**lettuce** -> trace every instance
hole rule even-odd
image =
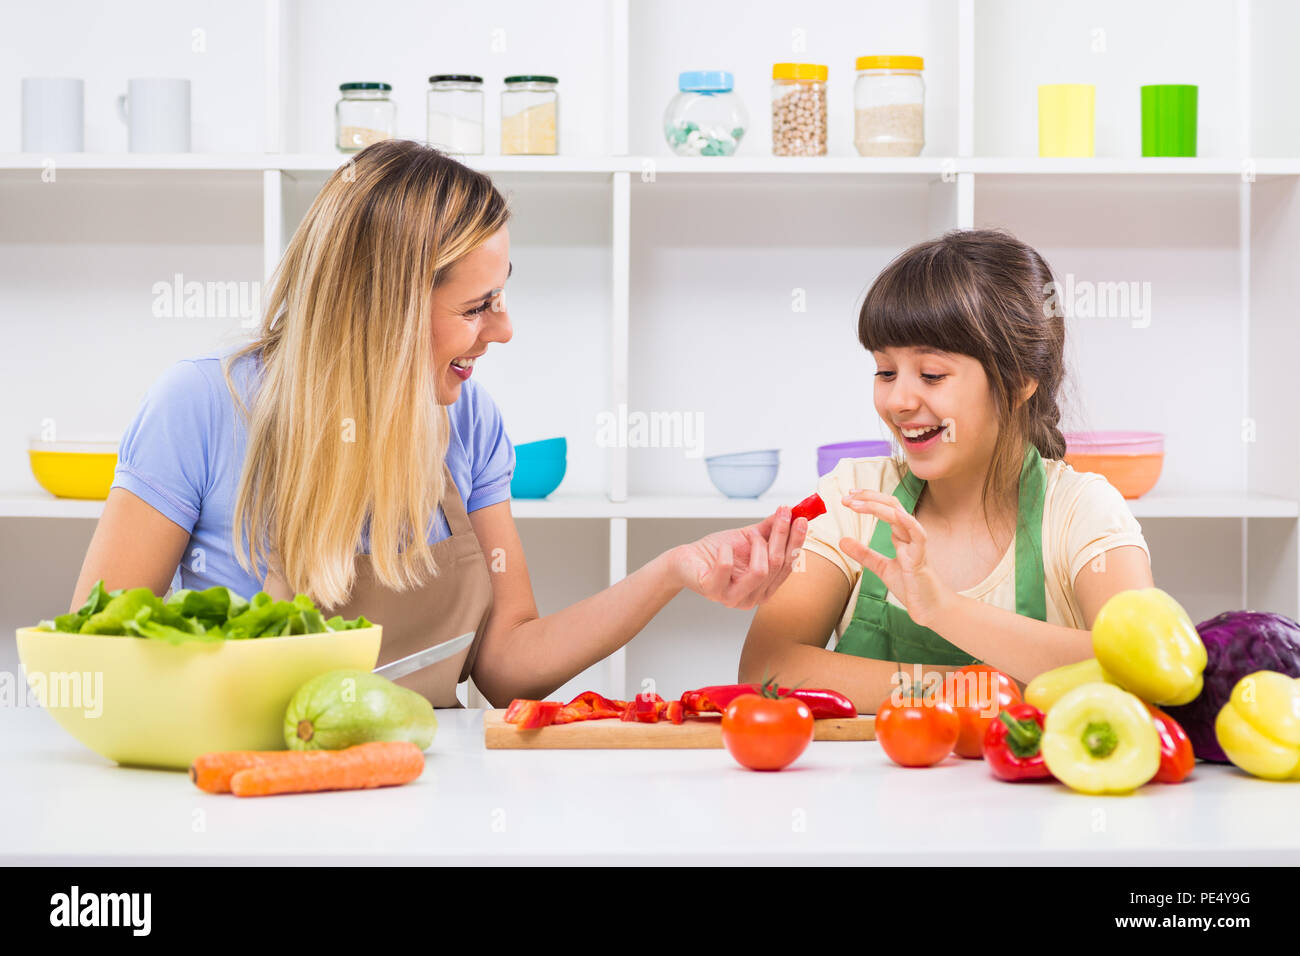
[[[128,636],[167,641],[173,644],[330,632],[373,626],[363,615],[350,622],[337,615],[327,621],[307,594],[298,594],[293,601],[276,601],[264,591],[247,600],[226,588],[218,586],[199,591],[184,589],[173,593],[165,602],[148,588],[105,590],[102,581],[97,581],[84,604],[75,611],[39,622],[38,631]]]

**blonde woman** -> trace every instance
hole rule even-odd
[[[278,270],[259,336],[244,348],[177,363],[154,384],[122,440],[114,484],[84,560],[71,607],[79,606],[98,578],[109,588],[147,586],[162,595],[175,578],[187,589],[223,585],[245,596],[263,588],[278,598],[306,592],[329,614],[364,615],[384,626],[381,664],[473,631],[474,642],[459,654],[400,680],[440,706],[457,706],[456,685],[472,676],[476,687],[495,706],[517,698],[542,698],[627,642],[684,587],[731,607],[754,608],[786,579],[808,524],[783,508],[757,525],[716,533],[666,552],[604,592],[540,618],[508,498],[515,457],[500,414],[488,393],[471,379],[474,363],[513,334],[502,293],[511,270],[507,204],[489,179],[431,148],[409,141],[388,141],[368,147],[328,180],[292,239]]]

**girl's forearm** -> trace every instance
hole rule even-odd
[[[955,646],[1024,683],[1046,670],[1085,659],[1093,655],[1090,631],[1042,622],[962,595],[956,595],[948,606],[929,627]]]
[[[665,552],[607,589],[554,613],[518,624],[509,632],[509,647],[499,658],[509,662],[509,671],[501,675],[500,684],[507,688],[499,697],[542,699],[587,668],[604,659],[631,640],[683,587],[674,570],[671,551]]]

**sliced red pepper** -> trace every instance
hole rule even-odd
[[[1048,779],[1052,776],[1044,761],[1040,747],[1045,715],[1031,704],[1019,703],[1003,709],[996,718],[989,723],[983,742],[984,757],[992,773],[1001,780],[1011,781]]]
[[[684,723],[685,709],[681,701],[669,701],[666,706],[666,718],[676,725]]]
[[[621,701],[612,701],[594,692],[588,691],[578,695],[566,706],[571,708],[576,706],[584,708],[589,718],[619,717],[626,707],[626,703]]]
[[[806,518],[810,521],[822,514],[826,513],[826,507],[824,502],[816,492],[793,507],[791,518],[792,522],[800,517]]]
[[[515,723],[518,729],[537,729],[551,724],[559,713],[562,706],[559,702],[549,701],[526,701],[517,716]]]
[[[514,699],[508,707],[502,719],[508,723],[514,723],[520,711],[526,704],[535,703],[535,701],[530,701],[526,699]]]

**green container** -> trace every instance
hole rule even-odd
[[[1196,157],[1198,87],[1194,85],[1174,84],[1141,86],[1142,152],[1143,157]]]

